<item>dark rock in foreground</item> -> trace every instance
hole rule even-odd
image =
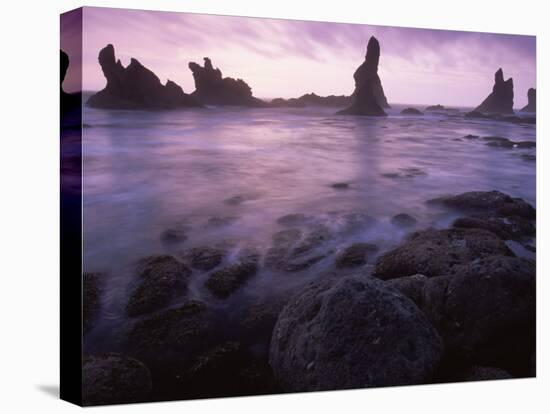
[[[508,217],[485,213],[486,214],[478,214],[466,217],[462,217],[457,219],[453,222],[452,226],[458,228],[475,228],[488,230],[495,234],[503,240],[514,240],[518,241],[535,236],[535,226],[530,220],[517,216],[508,216]]]
[[[115,59],[115,51],[113,46],[109,44],[100,51],[98,59],[107,82],[106,87],[88,99],[87,103],[90,107],[109,109],[169,109],[191,107],[200,107],[201,105],[195,98],[183,92],[182,88],[172,81],[168,80],[166,84],[162,85],[159,79],[153,72],[146,68],[137,60],[133,58],[127,67],[123,67],[120,61]]]
[[[131,295],[126,309],[128,316],[136,316],[157,310],[165,306],[174,298],[185,293],[187,289],[188,282],[191,275],[191,270],[173,256],[165,255],[153,256],[142,259],[138,265],[138,273],[141,279],[141,282]]]
[[[101,273],[83,273],[83,306],[82,310],[83,326],[83,332],[86,333],[93,327],[93,324],[97,318],[100,307],[100,288],[99,290],[100,280],[103,276]]]
[[[218,298],[226,298],[235,291],[251,277],[255,275],[258,269],[258,265],[260,257],[259,253],[256,249],[248,248],[240,252],[236,262],[228,265],[214,272],[205,282],[205,286]]]
[[[426,276],[419,274],[403,277],[388,280],[386,283],[388,286],[397,290],[410,299],[420,308],[422,308],[424,301],[424,287],[428,279]]]
[[[137,360],[120,354],[110,353],[106,354],[92,355],[83,357],[82,374],[82,398],[84,406],[97,405],[129,403],[146,401],[152,389],[151,376],[147,367]]]
[[[498,255],[513,256],[513,254],[503,241],[494,234],[488,231],[480,229],[451,229],[441,230],[429,229],[411,234],[406,240],[397,247],[378,258],[373,275],[382,279],[389,279],[419,274],[431,277],[448,274],[454,267],[488,255]]]
[[[511,374],[504,370],[497,368],[491,367],[477,366],[473,366],[465,372],[462,381],[478,381],[493,380],[510,379],[514,377]]]
[[[424,315],[408,298],[389,288],[382,282],[372,278],[350,277],[335,281],[327,279],[312,284],[286,305],[279,317],[273,333],[270,352],[270,363],[277,379],[284,391],[313,391],[425,383],[430,381],[437,366],[443,350],[441,339]]]
[[[528,103],[525,107],[520,110],[523,112],[536,112],[536,89],[532,88],[530,88],[527,95],[528,97]]]
[[[495,81],[492,92],[475,110],[476,112],[493,114],[491,113],[504,114],[514,114],[513,107],[513,100],[514,96],[513,87],[513,82],[512,77],[505,81],[504,80],[502,69],[499,68],[495,75]]]
[[[238,342],[227,342],[209,350],[198,356],[192,364],[178,378],[179,386],[187,398],[201,398],[224,397],[242,395],[253,395],[277,392],[272,372],[266,362],[255,361],[249,356]]]
[[[337,113],[339,114],[379,116],[385,116],[386,114],[383,108],[388,106],[378,74],[378,67],[380,55],[380,45],[375,37],[371,37],[368,43],[366,57],[362,65],[354,72],[355,88],[352,98],[353,102],[351,106]]]
[[[209,344],[212,336],[211,327],[211,315],[206,305],[202,302],[194,300],[189,300],[182,305],[168,310],[158,312],[135,322],[126,334],[124,345],[130,354],[135,356],[144,361],[151,367],[173,366],[175,361],[180,365],[184,365],[200,351]]]
[[[467,360],[474,363],[498,367],[520,373],[528,371],[530,358],[535,348],[536,274],[534,262],[522,258],[503,256],[489,256],[454,268],[451,275],[432,278],[427,281],[424,288],[424,303],[422,307],[444,340],[449,359]]]
[[[266,106],[266,103],[252,95],[252,91],[249,85],[241,79],[235,79],[227,77],[223,78],[222,73],[217,67],[215,70],[209,58],[205,56],[204,61],[204,67],[194,62],[189,62],[189,68],[192,72],[195,83],[195,90],[191,95],[204,104],[213,105],[228,105],[251,106]]]
[[[374,244],[370,243],[354,243],[346,248],[337,256],[335,260],[335,264],[337,268],[347,268],[361,266],[367,263],[368,257],[378,251],[378,247]]]
[[[423,115],[423,113],[419,110],[415,108],[404,108],[400,113],[404,115]]]
[[[514,198],[504,193],[497,191],[491,191],[485,192],[481,191],[465,192],[458,195],[441,197],[429,200],[429,203],[436,204],[440,204],[448,207],[465,211],[489,212],[498,214],[502,216],[516,216],[528,219],[536,219],[536,210],[530,204],[519,198]]]

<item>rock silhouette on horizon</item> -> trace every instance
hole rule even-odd
[[[536,89],[531,87],[528,91],[527,95],[528,99],[528,103],[525,107],[520,110],[523,112],[536,112]]]
[[[61,114],[62,114],[75,109],[80,108],[81,102],[81,93],[68,93],[63,90],[63,83],[70,64],[70,60],[66,52],[60,49],[60,100]]]
[[[494,114],[514,114],[513,107],[514,92],[513,91],[513,79],[504,80],[503,72],[500,67],[495,74],[495,81],[492,92],[474,111],[476,112]]]
[[[220,69],[213,66],[209,57],[204,57],[204,67],[194,62],[189,62],[189,68],[192,72],[195,83],[195,90],[191,95],[204,104],[215,105],[257,106],[266,106],[265,102],[253,96],[251,88],[246,82],[241,79],[235,79],[228,77],[224,78]]]
[[[344,107],[347,105],[351,104],[352,100],[351,96],[341,95],[336,95],[320,96],[313,92],[311,93],[302,95],[298,98],[292,98],[286,99],[280,98],[276,98],[270,101],[269,105],[273,107],[296,107],[317,106],[340,107]]]
[[[380,79],[378,75],[378,67],[380,55],[380,46],[378,40],[372,35],[368,43],[365,60],[354,73],[355,89],[352,97],[353,103],[347,108],[337,113],[339,114],[360,115],[381,116],[385,116],[386,114],[383,108],[389,106],[385,97]]]
[[[89,98],[87,103],[90,107],[109,109],[171,109],[189,107],[198,107],[202,106],[196,99],[183,91],[181,87],[169,79],[164,86],[158,77],[150,70],[145,67],[135,58],[131,58],[130,64],[126,67],[122,65],[120,60],[116,60],[114,46],[109,44],[99,52],[98,60],[107,81],[106,87]]]

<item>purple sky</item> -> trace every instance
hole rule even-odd
[[[536,86],[536,44],[534,36],[509,35],[349,24],[268,19],[86,7],[84,11],[83,64],[83,89],[99,90],[106,84],[97,60],[98,51],[108,43],[114,44],[117,57],[126,65],[133,56],[158,75],[162,82],[170,79],[181,85],[187,93],[194,91],[193,77],[187,65],[191,60],[202,64],[202,58],[208,56],[224,75],[244,79],[252,88],[254,95],[261,98],[295,97],[311,91],[321,95],[336,94],[350,94],[353,90],[353,72],[363,61],[369,37],[374,34],[382,45],[379,72],[389,103],[434,104],[473,106],[479,104],[491,91],[495,71],[502,66],[505,78],[514,77],[515,107],[526,105],[527,88]],[[65,89],[75,89],[75,71],[69,71]],[[74,42],[61,41],[72,59]],[[62,32],[71,30],[70,24],[62,25]]]

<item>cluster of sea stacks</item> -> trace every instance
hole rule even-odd
[[[220,69],[213,66],[210,58],[204,57],[204,66],[190,61],[189,66],[195,82],[195,91],[187,95],[179,85],[169,80],[163,86],[155,74],[133,58],[126,68],[115,57],[114,46],[108,45],[99,52],[99,62],[107,82],[106,88],[92,96],[86,103],[92,107],[111,109],[165,109],[195,107],[206,105],[230,105],[254,107],[293,107],[318,106],[347,107],[337,113],[347,115],[386,116],[385,109],[390,108],[378,72],[380,56],[380,45],[376,37],[371,37],[368,42],[365,60],[354,73],[355,89],[351,96],[319,96],[313,93],[290,99],[277,98],[267,102],[253,96],[251,87],[243,80],[223,77]],[[534,118],[515,117],[513,108],[514,96],[512,77],[505,81],[502,68],[495,73],[495,82],[492,93],[474,110],[465,115],[469,118],[490,118],[515,122],[534,122]],[[528,105],[523,108],[522,112],[536,112],[536,91],[532,87],[528,92]],[[424,115],[417,108],[406,108],[401,114],[408,115]],[[436,105],[425,109],[445,111],[442,106]]]
[[[128,322],[120,333],[119,353],[86,355],[83,367],[84,401],[87,405],[124,402],[356,388],[527,377],[535,375],[535,301],[536,283],[535,260],[515,256],[510,242],[533,251],[536,211],[529,203],[497,191],[464,193],[427,200],[428,207],[459,214],[449,229],[419,228],[415,218],[405,213],[391,217],[391,224],[410,231],[400,244],[382,252],[375,243],[353,242],[353,235],[376,224],[377,220],[362,212],[327,217],[293,213],[279,217],[270,248],[220,241],[184,249],[181,253],[147,256],[135,263],[135,283],[125,305]],[[289,273],[297,282],[306,270],[318,269],[315,279],[279,293],[220,312],[254,278],[267,268],[275,279]],[[103,301],[102,285],[107,275],[99,273],[84,274],[84,331],[87,336],[96,325]],[[188,244],[187,229],[172,229],[161,235],[163,242],[179,246]],[[189,286],[192,281],[201,280],[214,304],[197,299]],[[330,226],[330,217],[340,226]]]

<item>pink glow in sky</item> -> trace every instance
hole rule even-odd
[[[97,60],[99,50],[109,43],[114,44],[117,57],[126,66],[132,56],[158,75],[163,83],[170,78],[190,94],[195,88],[188,62],[194,61],[202,64],[202,58],[208,56],[224,75],[245,80],[251,86],[255,96],[268,99],[278,97],[289,98],[312,92],[322,95],[353,93],[353,72],[363,61],[369,36],[376,35],[381,45],[379,73],[389,103],[433,104],[472,106],[479,104],[491,91],[495,71],[502,66],[505,78],[514,77],[515,107],[524,107],[528,88],[536,86],[536,41],[534,36],[510,35],[303,21],[194,14],[86,7],[83,13],[83,45],[82,58],[84,90],[100,90],[106,83]],[[73,60],[74,44],[64,39],[63,33],[71,31],[68,24],[62,27],[62,46]],[[64,89],[76,89],[76,71],[69,69]]]

